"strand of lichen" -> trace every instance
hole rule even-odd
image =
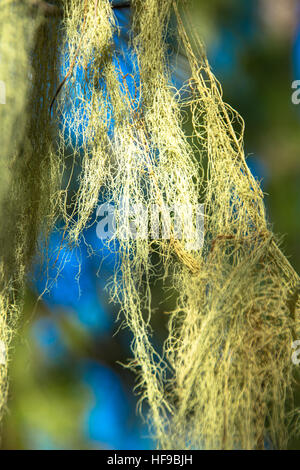
[[[70,233],[78,234],[97,204],[100,191],[106,181],[108,201],[118,204],[120,200],[135,203],[149,203],[143,189],[145,181],[145,159],[149,148],[143,132],[136,132],[129,95],[121,90],[122,73],[116,70],[112,63],[111,41],[114,25],[111,8],[107,0],[98,2],[97,18],[99,14],[107,29],[101,28],[101,38],[91,37],[90,41],[96,41],[97,49],[103,57],[96,62],[100,71],[92,79],[92,83],[100,81],[102,77],[106,95],[101,91],[100,100],[98,90],[92,89],[90,101],[95,104],[89,116],[86,139],[86,152],[83,157],[83,170],[77,200],[80,204],[78,213],[79,218]],[[133,332],[135,339],[131,349],[141,365],[140,386],[151,407],[155,420],[155,431],[162,439],[164,426],[161,422],[166,419],[164,410],[168,404],[163,402],[163,395],[161,382],[155,361],[155,352],[149,338],[149,327],[143,316],[144,307],[148,308],[148,299],[141,298],[139,286],[142,273],[146,274],[144,290],[148,291],[148,271],[149,245],[148,241],[137,243],[125,241],[120,242],[119,250],[121,258],[120,263],[120,273],[116,271],[115,282],[112,295],[120,303],[127,322]],[[114,129],[112,138],[107,143],[107,134],[109,125],[107,116],[110,112],[114,123]],[[88,48],[82,48],[82,60],[88,63],[95,59],[87,54]],[[92,9],[91,23],[87,22],[87,29],[90,33],[94,32],[94,10]],[[126,228],[120,224],[115,235],[117,239]],[[103,169],[103,176],[98,173]],[[80,22],[80,14],[76,21]],[[96,50],[91,48],[93,55]],[[101,125],[100,132],[96,131]],[[103,106],[103,115],[100,113]],[[121,282],[118,278],[121,273]],[[89,106],[87,102],[85,110]]]
[[[38,245],[38,240],[42,230],[44,238],[53,225],[55,216],[55,194],[58,190],[59,171],[57,159],[51,149],[52,131],[49,113],[49,98],[54,91],[57,59],[56,50],[57,35],[55,25],[45,24],[38,15],[33,15],[26,2],[16,5],[8,0],[3,3],[0,23],[1,41],[1,54],[5,61],[3,68],[7,93],[6,105],[1,109],[1,126],[5,146],[1,148],[1,158],[3,183],[0,204],[1,215],[0,244],[1,253],[0,270],[1,274],[0,289],[1,321],[0,340],[5,346],[6,353],[1,365],[0,400],[0,414],[6,402],[8,388],[7,383],[7,371],[9,359],[9,349],[12,336],[16,329],[17,322],[22,306],[25,278]]]
[[[83,143],[80,149],[76,144],[74,150],[74,160],[82,155],[82,170],[75,202],[71,212],[64,211],[64,216],[70,229],[68,236],[71,241],[77,243],[81,232],[88,223],[97,204],[100,190],[105,181],[107,170],[107,158],[109,154],[109,141],[107,135],[111,119],[108,112],[109,100],[99,83],[100,81],[104,86],[108,83],[112,68],[112,40],[114,29],[114,21],[112,11],[108,1],[98,1],[96,10],[93,2],[83,2],[79,0],[65,3],[65,46],[61,49],[65,50],[65,60],[69,65],[74,59],[74,54],[78,49],[78,55],[72,81],[67,90],[61,105],[61,110],[63,117],[66,109],[71,117],[72,123],[63,118],[65,124],[74,135],[81,133]],[[82,88],[91,95],[88,102],[83,95],[81,103],[75,102],[77,78],[84,69],[86,74],[84,78],[80,77]],[[64,153],[66,137],[66,131],[64,127],[61,133],[61,152]],[[89,124],[85,127],[81,128],[83,115]],[[70,144],[72,140],[70,136]]]
[[[8,350],[13,329],[9,326],[9,318],[17,309],[14,299],[12,272],[15,268],[15,254],[12,250],[16,247],[5,242],[11,234],[10,219],[7,220],[7,214],[10,210],[6,207],[9,201],[7,193],[10,189],[14,175],[11,169],[13,158],[20,146],[25,134],[26,119],[24,118],[27,97],[29,89],[29,83],[26,77],[30,70],[28,55],[30,46],[33,40],[34,26],[32,22],[26,15],[26,9],[21,6],[13,9],[7,0],[2,6],[0,25],[0,48],[1,52],[0,75],[5,84],[5,105],[0,106],[1,138],[1,196],[0,200],[1,208],[1,274],[0,303],[1,311],[0,315],[1,321],[0,338],[4,351],[4,357],[2,358],[0,388],[0,410],[2,411],[6,401],[7,393],[7,364]],[[16,27],[22,38],[27,38],[19,44],[19,38],[16,34]],[[17,269],[15,280],[19,280],[19,269]],[[11,214],[14,220],[14,213]]]
[[[137,1],[133,6],[136,10],[134,29],[136,33],[134,41],[134,52],[138,58],[137,71],[140,81],[136,77],[136,89],[140,87],[138,103],[133,101],[121,71],[117,69],[117,57],[113,55],[111,43],[114,27],[111,7],[107,1],[97,1],[97,10],[91,5],[76,1],[66,12],[67,63],[72,62],[72,56],[81,43],[73,76],[75,84],[77,71],[86,66],[86,85],[88,100],[82,95],[82,107],[68,102],[68,95],[72,97],[72,82],[59,106],[63,111],[70,105],[73,122],[70,130],[83,129],[82,172],[71,218],[66,214],[67,225],[71,225],[69,238],[76,241],[90,219],[98,201],[99,194],[103,189],[108,201],[119,205],[121,200],[131,204],[140,204],[148,208],[154,203],[172,205],[186,202],[197,203],[199,190],[192,179],[197,180],[197,171],[192,152],[182,131],[179,108],[169,84],[167,68],[162,59],[165,54],[164,40],[171,2],[167,2],[155,19],[155,25],[151,39],[155,44],[148,53],[144,48],[151,42],[144,35],[144,24],[158,11],[155,2],[149,2],[145,11]],[[149,320],[143,318],[151,315],[151,297],[149,283],[150,274],[153,270],[150,257],[152,240],[127,240],[120,235],[129,228],[119,225],[115,237],[119,244],[120,264],[116,272],[112,295],[115,300],[119,301],[127,322],[134,334],[133,353],[140,367],[140,387],[143,396],[150,404],[154,417],[155,433],[163,440],[167,412],[170,406],[164,397],[164,388],[162,384],[163,365],[155,353],[149,335]],[[170,262],[170,247],[168,243],[160,241],[158,245],[162,255]],[[184,247],[185,239],[179,245],[174,241],[175,252],[188,260],[188,254]],[[108,140],[109,119],[113,119],[114,131]],[[82,116],[87,116],[88,126],[82,126]],[[102,83],[102,90],[93,84]],[[100,15],[102,27],[98,29],[99,17]],[[75,147],[75,155],[79,154],[80,149]],[[173,169],[173,177],[170,173],[171,165]],[[151,63],[155,69],[151,73]]]
[[[233,122],[239,122],[240,118],[232,109],[223,103],[220,88],[209,67],[200,44],[202,59],[200,65],[193,52],[176,8],[180,34],[191,66],[192,76],[190,83],[193,93],[191,104],[195,136],[205,149],[208,160],[208,177],[205,199],[207,219],[205,230],[210,247],[203,260],[199,274],[192,278],[188,272],[179,272],[178,288],[183,294],[179,301],[180,314],[172,315],[167,353],[173,365],[175,375],[172,383],[177,405],[170,437],[171,445],[177,447],[184,446],[233,449],[238,448],[251,449],[264,447],[264,439],[268,436],[277,448],[284,448],[288,442],[290,418],[288,408],[292,403],[293,366],[290,355],[290,349],[296,330],[299,335],[299,309],[295,308],[292,316],[288,300],[299,288],[299,279],[276,245],[265,218],[261,191],[246,166],[243,149],[243,131],[238,137],[233,129]]]

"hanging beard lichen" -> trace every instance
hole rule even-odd
[[[55,193],[60,189],[58,159],[52,149],[52,136],[53,130],[49,114],[49,100],[55,89],[57,27],[54,23],[46,24],[40,15],[32,11],[28,2],[15,2],[4,0],[1,4],[0,27],[0,76],[5,84],[5,105],[0,107],[1,147],[0,151],[1,171],[0,208],[2,221],[0,231],[0,331],[1,353],[0,376],[0,414],[5,406],[7,395],[7,372],[11,337],[17,326],[18,315],[22,305],[25,277],[37,248],[39,236],[45,242],[55,220]]]
[[[64,2],[62,59],[65,65],[64,80],[55,94],[57,62],[55,24],[44,25],[42,46],[37,32],[32,67],[36,74],[31,89],[18,96],[23,110],[25,101],[30,103],[17,150],[12,152],[10,139],[3,158],[10,160],[13,153],[12,197],[5,216],[9,223],[10,249],[1,255],[3,276],[1,321],[4,341],[8,345],[11,312],[15,307],[15,296],[35,248],[43,217],[52,224],[55,220],[56,210],[48,204],[57,193],[64,222],[63,239],[73,245],[78,243],[86,227],[93,223],[93,215],[100,199],[119,210],[114,232],[108,244],[118,255],[111,293],[112,299],[120,304],[120,314],[133,333],[131,366],[137,373],[141,401],[146,400],[149,406],[149,425],[161,448],[207,448],[244,449],[263,448],[267,436],[278,449],[286,447],[290,434],[295,432],[298,415],[293,406],[293,364],[291,360],[291,343],[300,336],[299,319],[299,278],[279,249],[266,221],[262,192],[246,165],[243,147],[243,121],[235,111],[223,102],[221,88],[210,70],[203,47],[195,37],[188,37],[175,0],[133,0],[130,46],[128,50],[135,73],[124,73],[114,39],[119,30],[110,0],[70,0]],[[177,307],[170,314],[168,337],[160,356],[153,345],[151,322],[152,315],[151,281],[162,277],[177,294]],[[177,23],[179,45],[187,58],[191,78],[179,92],[172,85],[167,40],[170,21],[174,17]],[[203,246],[199,243],[195,215],[184,226],[179,237],[174,215],[169,215],[168,208],[176,208],[178,218],[182,221],[188,208],[196,208],[200,202],[204,205],[205,233]],[[167,227],[167,236],[158,236],[155,230],[148,236],[148,215],[157,207]],[[60,179],[58,162],[66,162],[70,154],[73,159],[71,175],[61,198],[56,189]],[[133,237],[129,224],[132,206],[143,214],[144,220]],[[57,158],[51,147],[55,119],[60,119],[61,124],[55,146]],[[72,176],[81,167],[77,192],[70,197]],[[184,118],[190,113],[193,130],[191,137],[184,134]],[[25,76],[29,69],[29,59],[24,50]],[[50,122],[46,102],[55,116]],[[44,58],[41,47],[46,47],[50,54]],[[1,232],[1,248],[7,245]]]

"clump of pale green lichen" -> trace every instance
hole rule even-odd
[[[22,303],[25,276],[29,269],[32,259],[38,248],[38,238],[49,231],[55,219],[55,194],[59,188],[59,169],[58,158],[52,150],[52,137],[53,127],[50,121],[49,108],[49,100],[55,89],[57,53],[57,38],[55,21],[50,24],[45,23],[39,15],[33,14],[26,2],[17,3],[6,0],[1,3],[0,28],[0,75],[5,85],[5,105],[0,105],[0,119],[1,137],[0,160],[1,169],[0,202],[1,224],[0,233],[0,339],[3,351],[0,369],[0,410],[5,406],[7,394],[7,372],[10,341],[17,324],[17,319]]]

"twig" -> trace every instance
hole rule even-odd
[[[72,76],[78,54],[80,50],[85,30],[87,17],[87,10],[88,0],[85,0],[84,9],[84,21],[83,23],[82,32],[77,49],[76,50],[75,55],[67,73],[65,77],[58,87],[50,105],[50,116],[51,114],[52,108],[56,99],[62,88],[68,79]]]

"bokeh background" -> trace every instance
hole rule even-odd
[[[14,355],[10,365],[11,384],[7,415],[4,423],[2,449],[150,449],[155,447],[145,422],[136,413],[137,397],[134,393],[135,378],[130,371],[122,366],[130,356],[131,334],[117,321],[118,307],[110,303],[105,287],[112,273],[115,255],[105,252],[100,256],[93,256],[87,246],[97,244],[95,228],[86,231],[87,244],[81,245],[80,254],[61,250],[58,262],[68,261],[48,293],[37,303],[38,297],[46,287],[45,267],[37,263],[33,266],[34,278],[29,278],[24,310],[18,335],[14,342]],[[225,100],[240,112],[246,123],[245,146],[250,169],[259,180],[266,195],[265,199],[268,216],[276,233],[282,235],[282,248],[298,272],[300,271],[300,157],[300,106],[293,105],[291,100],[293,80],[300,80],[300,0],[192,0],[191,4],[194,27],[206,43],[209,59],[214,72],[223,86]],[[159,312],[168,311],[168,301],[163,298],[158,285],[153,296]],[[166,321],[157,320],[155,327],[162,338],[165,333]],[[49,241],[54,251],[61,242],[55,232]],[[291,448],[300,449],[300,441],[290,443]],[[77,266],[80,255],[81,273]]]

